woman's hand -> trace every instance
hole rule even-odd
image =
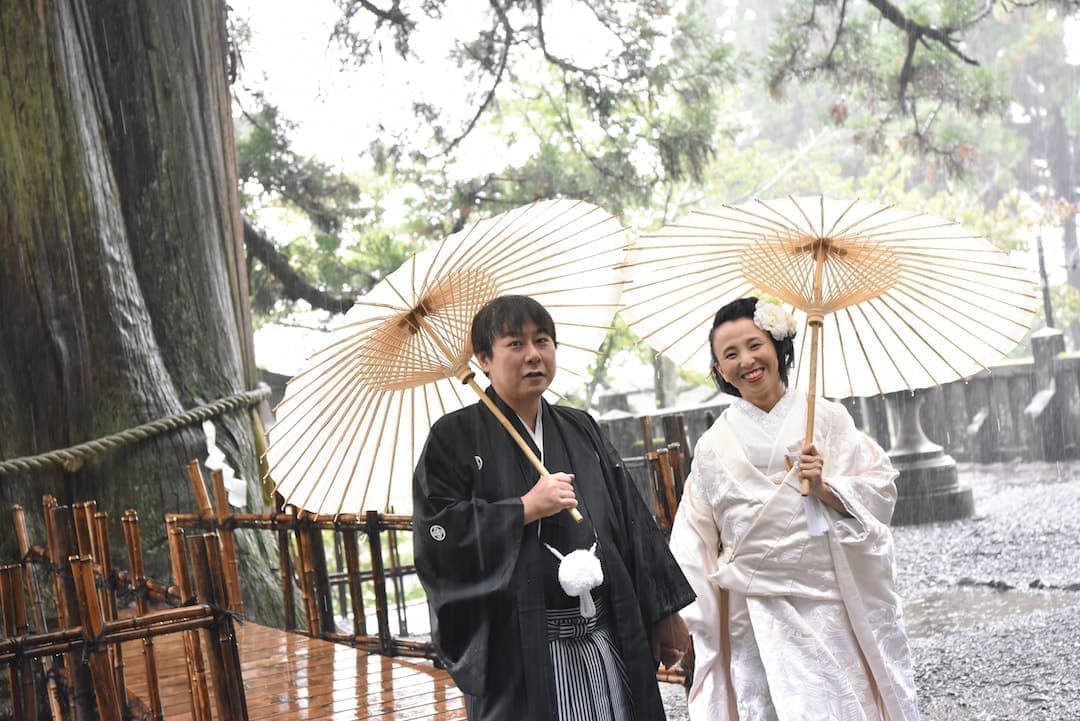
[[[521,497],[524,509],[524,524],[526,525],[541,518],[549,517],[565,509],[575,508],[577,504],[576,497],[572,484],[574,475],[559,472],[546,476],[541,476],[530,491]]]
[[[808,480],[811,494],[820,497],[823,485],[821,472],[823,460],[814,444],[807,444],[802,447],[798,465],[798,472],[800,479]]]
[[[846,517],[850,517],[850,514],[828,484],[822,478],[823,459],[813,444],[805,444],[802,449],[798,465],[798,472],[800,479],[805,479],[809,484],[809,494],[816,497],[826,504]]]

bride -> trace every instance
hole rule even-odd
[[[671,548],[698,597],[682,614],[693,636],[696,665],[689,703],[691,719],[715,721],[916,721],[919,717],[900,600],[895,592],[893,541],[888,525],[895,502],[895,472],[882,449],[858,430],[844,406],[820,398],[816,402],[813,444],[801,443],[807,408],[806,396],[786,389],[793,358],[794,319],[777,305],[745,297],[719,309],[710,332],[714,379],[723,391],[737,398],[699,441],[671,537]],[[809,496],[801,496],[802,480],[809,481]]]

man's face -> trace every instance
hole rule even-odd
[[[477,359],[500,397],[517,411],[519,405],[531,405],[549,386],[556,372],[555,343],[549,334],[538,329],[533,321],[527,320],[518,334],[499,336],[493,341],[491,354],[477,353]]]

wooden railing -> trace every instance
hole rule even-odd
[[[234,533],[242,529],[274,534],[278,551],[281,590],[287,630],[300,630],[311,636],[344,643],[386,655],[436,659],[432,643],[407,638],[407,625],[404,619],[406,599],[405,579],[415,576],[415,566],[402,562],[399,534],[411,534],[411,517],[370,511],[363,515],[316,516],[285,505],[277,513],[230,513],[220,472],[210,474],[218,510],[211,502],[198,464],[193,461],[187,469],[201,512],[166,515],[166,525],[171,529],[197,529],[218,532],[222,539],[224,563],[238,586]],[[338,629],[334,609],[335,598],[341,609],[341,616],[352,621],[349,632]],[[376,629],[369,629],[365,586],[373,600]],[[390,615],[391,607],[397,611],[398,634],[391,629]],[[366,549],[367,562],[363,564],[360,549]],[[327,561],[333,553],[334,567]],[[242,606],[230,610],[241,613]]]
[[[52,721],[69,718],[64,709],[71,708],[71,718],[116,721],[135,715],[154,720],[163,718],[153,641],[165,634],[184,634],[191,692],[191,713],[195,721],[246,721],[247,715],[234,623],[219,537],[212,533],[184,539],[178,534],[172,562],[180,578],[194,580],[188,585],[166,587],[143,576],[137,513],[130,509],[124,515],[124,537],[133,571],[115,569],[109,548],[107,515],[97,511],[95,502],[78,503],[69,508],[47,495],[44,500],[46,544],[30,544],[24,510],[17,506],[12,510],[22,557],[19,563],[0,566],[0,605],[3,609],[4,633],[0,640],[0,665],[7,666],[14,716],[21,721],[38,721],[37,697],[44,694]],[[147,699],[129,698],[123,643],[141,642],[144,678],[149,691]],[[134,600],[136,614],[131,616],[118,600]],[[52,583],[42,589],[41,575],[51,576]],[[213,684],[214,715],[207,684]]]

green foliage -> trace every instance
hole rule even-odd
[[[482,6],[477,23],[452,45],[452,62],[461,68],[460,107],[446,108],[417,97],[415,126],[374,130],[366,154],[348,174],[295,153],[288,144],[289,126],[272,106],[262,107],[238,133],[247,211],[264,219],[268,208],[277,211],[274,238],[310,283],[332,292],[360,292],[408,253],[475,220],[539,198],[566,196],[595,201],[643,230],[674,219],[692,208],[764,197],[814,193],[895,203],[957,220],[1005,249],[1024,249],[1036,226],[1059,224],[1077,168],[1074,148],[1080,123],[1079,68],[1065,64],[1062,13],[1077,13],[1080,3],[955,0],[868,2],[825,0],[737,0],[733,2],[576,0],[566,4],[588,10],[613,45],[601,62],[588,66],[555,50],[559,29],[549,20],[547,4],[520,0],[497,0]],[[343,13],[334,35],[353,63],[369,67],[379,56],[375,48],[393,49],[408,67],[423,52],[417,36],[425,28],[438,28],[450,7],[446,0],[403,0],[377,16],[357,0],[339,0]],[[648,354],[629,331],[619,327],[604,346],[588,396],[604,383],[612,354],[630,348]],[[256,265],[252,285],[258,311],[283,313],[291,309]],[[1057,293],[1063,316],[1074,317],[1072,295]],[[726,16],[730,35],[714,22]]]

